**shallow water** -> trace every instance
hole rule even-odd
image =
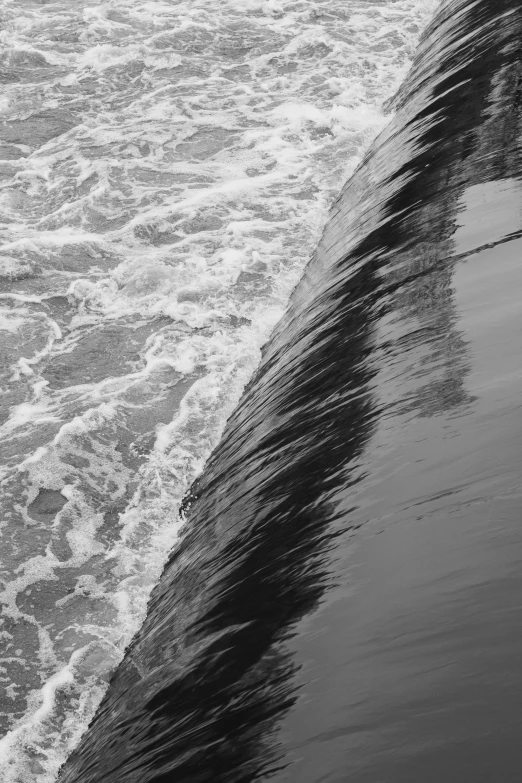
[[[521,373],[520,245],[522,234],[522,12],[516,0],[453,0],[444,4],[429,29],[410,74],[393,103],[399,110],[336,201],[319,245],[263,353],[262,362],[226,426],[223,437],[185,501],[186,526],[153,593],[146,619],[116,672],[92,724],[62,770],[62,783],[168,783],[172,781],[353,781],[359,783],[466,781],[515,783],[520,779],[521,603],[520,599]]]
[[[322,231],[331,201],[387,118],[381,107],[404,78],[421,31],[436,6],[435,0],[264,2],[41,2],[5,2],[0,13],[0,114],[0,286],[2,553],[1,712],[0,779],[49,782],[80,736],[106,688],[108,677],[145,615],[147,599],[180,528],[178,504],[218,440],[225,423]]]

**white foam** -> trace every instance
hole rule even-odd
[[[4,313],[0,312],[0,330],[16,333],[25,322],[25,318],[21,316],[14,315],[10,313]]]

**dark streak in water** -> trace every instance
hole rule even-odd
[[[474,355],[462,324],[455,293],[455,269],[464,260],[502,247],[522,236],[520,221],[502,235],[459,253],[458,242],[463,193],[472,186],[520,176],[521,8],[512,0],[446,3],[425,37],[413,69],[395,103],[400,110],[339,197],[327,229],[285,316],[266,348],[262,364],[229,422],[221,443],[186,502],[187,531],[171,557],[150,602],[147,620],[129,649],[90,728],[62,772],[62,783],[139,783],[177,781],[247,781],[274,775],[285,780],[346,780],[346,767],[338,752],[329,754],[320,743],[337,741],[347,733],[371,733],[371,722],[346,727],[343,721],[325,733],[311,708],[298,701],[300,663],[307,658],[307,617],[340,591],[344,602],[354,579],[338,566],[368,520],[402,519],[414,512],[417,522],[438,513],[450,514],[459,494],[480,478],[464,474],[448,483],[436,467],[451,449],[443,439],[427,488],[420,464],[435,459],[426,432],[477,415],[477,399],[468,384]],[[381,769],[366,769],[374,748],[370,742],[364,752],[351,744],[350,780],[418,780],[423,767],[395,773],[393,746]],[[377,433],[387,426],[400,433],[393,465],[376,447]],[[332,649],[345,637],[334,625],[314,631]],[[414,435],[403,447],[409,482],[394,478],[409,426]],[[297,746],[306,755],[304,736],[310,736],[311,766],[298,767]],[[460,778],[456,754],[452,780],[479,780],[476,768]],[[357,677],[339,673],[339,681],[357,690]],[[383,500],[388,480],[398,491]],[[500,773],[499,782],[518,779]],[[276,728],[287,715],[286,730]],[[469,435],[468,452],[476,447]],[[349,687],[344,704],[351,705]]]

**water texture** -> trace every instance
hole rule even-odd
[[[184,502],[186,525],[151,596],[147,617],[120,664],[90,726],[62,769],[60,783],[248,783],[259,780],[281,783],[363,783],[518,782],[520,778],[522,533],[520,525],[522,352],[520,307],[522,222],[522,11],[518,0],[453,0],[444,3],[425,34],[411,71],[393,103],[398,110],[334,204],[321,240],[217,446]]]
[[[10,783],[50,782],[88,723],[125,648],[144,619],[148,596],[180,531],[179,503],[220,437],[225,422],[259,360],[260,353],[320,235],[330,203],[372,139],[387,121],[382,106],[403,80],[422,29],[437,6],[435,0],[292,2],[82,2],[72,3],[5,0],[0,11],[0,221],[0,291],[1,589],[2,608],[0,678],[0,780]]]

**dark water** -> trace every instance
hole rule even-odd
[[[449,781],[513,782],[520,780],[521,666],[521,406],[522,162],[520,146],[522,9],[514,0],[445,3],[422,44],[413,71],[396,100],[400,111],[341,194],[318,250],[204,474],[186,502],[187,527],[152,597],[146,622],[127,653],[90,728],[62,772],[62,783],[178,781],[354,781],[358,783]]]

